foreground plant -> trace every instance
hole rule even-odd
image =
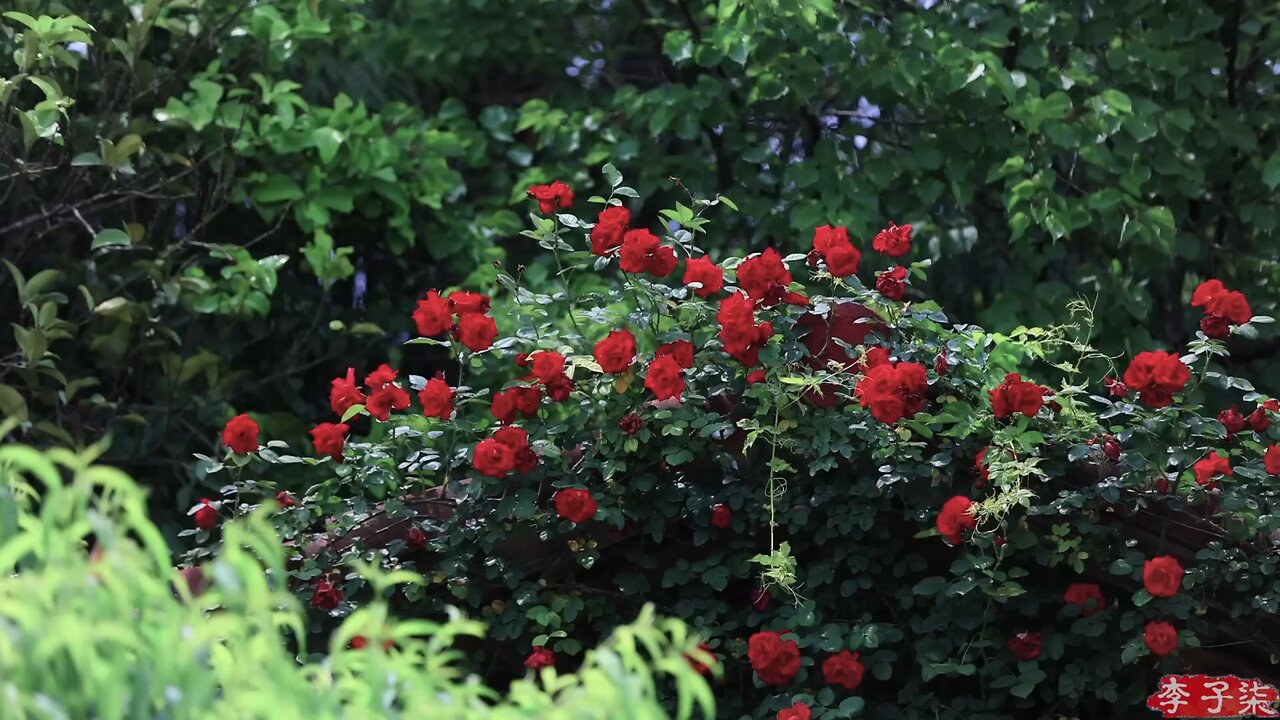
[[[412,315],[421,336],[408,342],[447,349],[452,370],[428,379],[383,364],[357,385],[355,368],[332,381],[332,417],[316,428],[316,457],[291,456],[280,443],[203,462],[214,471],[237,468],[221,511],[244,514],[288,484],[298,502],[273,517],[294,546],[292,577],[298,594],[313,601],[316,632],[379,594],[340,566],[355,557],[428,573],[432,582],[395,600],[424,614],[459,601],[484,613],[501,644],[485,649],[491,673],[517,675],[526,667],[573,666],[583,650],[647,601],[697,624],[727,675],[721,706],[757,717],[915,717],[1024,716],[1049,709],[1142,705],[1161,657],[1174,656],[1216,633],[1267,652],[1272,645],[1255,631],[1280,605],[1280,596],[1265,579],[1276,558],[1268,540],[1280,527],[1265,455],[1278,405],[1211,367],[1225,351],[1218,331],[1198,334],[1185,355],[1149,350],[1118,364],[1091,347],[1092,307],[1075,302],[1071,324],[1001,336],[955,323],[912,288],[929,263],[908,263],[914,228],[887,223],[866,254],[840,225],[816,227],[808,254],[713,259],[699,249],[711,212],[734,206],[723,197],[665,209],[666,233],[633,226],[626,199],[637,195],[606,165],[611,194],[586,200],[600,208],[593,223],[566,212],[581,203],[568,187],[536,186],[529,238],[553,255],[563,289],[544,295],[523,287],[519,271],[500,272],[501,294],[429,290]],[[1250,427],[1227,427],[1202,407],[1208,386],[1253,406]],[[1242,316],[1239,302],[1209,285],[1206,307],[1230,333],[1271,318]],[[1142,567],[1179,555],[1187,575],[1147,580]],[[861,283],[873,264],[883,265],[872,290]]]
[[[711,690],[684,657],[694,644],[681,623],[656,619],[647,607],[634,622],[617,628],[608,644],[588,652],[577,674],[543,673],[541,680],[519,680],[503,694],[467,677],[458,645],[482,636],[484,625],[451,612],[439,622],[391,617],[385,602],[375,600],[349,615],[329,638],[326,653],[300,662],[289,647],[294,643],[306,659],[303,606],[279,581],[287,575],[284,552],[263,510],[222,526],[223,548],[201,574],[174,572],[162,537],[145,515],[142,491],[119,470],[92,464],[101,447],[82,455],[10,445],[0,449],[0,687],[5,718],[190,718],[438,718],[442,720],[616,719],[613,708],[625,707],[641,720],[713,716]],[[359,576],[383,594],[422,583],[406,571],[386,573],[362,564]],[[670,715],[657,701],[658,680],[677,691]]]

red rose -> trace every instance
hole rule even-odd
[[[479,352],[490,348],[498,333],[495,320],[491,317],[477,313],[467,313],[460,316],[456,332],[459,341],[467,348],[473,352]]]
[[[851,245],[843,245],[832,249],[825,257],[828,271],[835,277],[847,277],[853,275],[857,272],[861,258],[861,252]]]
[[[768,323],[756,323],[754,313],[754,304],[743,294],[735,292],[721,301],[717,319],[721,327],[719,336],[723,343],[726,353],[748,367],[752,367],[759,363],[759,352],[772,336],[772,326]]]
[[[644,426],[641,417],[635,413],[629,413],[623,416],[619,422],[619,427],[625,434],[630,435],[637,433]]]
[[[604,373],[623,373],[631,366],[635,358],[636,347],[634,336],[627,330],[613,330],[608,336],[594,344],[593,354],[596,361]]]
[[[1178,631],[1169,623],[1164,621],[1151,621],[1144,628],[1144,642],[1152,654],[1158,657],[1163,657],[1175,652],[1179,645]]]
[[[686,285],[697,283],[701,286],[693,290],[697,296],[705,298],[713,295],[724,288],[724,277],[723,270],[708,257],[704,256],[697,258],[691,258],[686,263],[686,268],[682,283]]]
[[[597,222],[590,232],[591,252],[598,256],[607,256],[609,252],[622,245],[624,236],[630,219],[629,211],[625,208],[620,206],[611,206],[600,212]]]
[[[905,417],[912,417],[922,409],[925,401],[924,394],[927,387],[927,378],[925,368],[919,364],[907,362],[881,364],[869,369],[855,387],[855,394],[861,405],[870,411],[873,417],[887,424],[893,424]]]
[[[1179,591],[1184,573],[1184,569],[1174,557],[1166,555],[1145,561],[1143,571],[1143,579],[1144,587],[1151,596],[1164,598],[1173,597]]]
[[[376,391],[396,380],[398,372],[385,363],[365,377],[365,384],[371,392]]]
[[[905,296],[905,282],[908,272],[906,268],[901,266],[896,266],[888,270],[878,273],[875,285],[876,291],[886,299],[892,301],[899,301]]]
[[[563,182],[557,180],[548,185],[533,185],[528,189],[527,194],[538,202],[539,210],[542,214],[552,214],[555,210],[569,208],[572,204],[574,197],[572,189]]]
[[[351,406],[364,403],[367,399],[356,386],[354,368],[348,368],[346,378],[335,378],[332,382],[330,397],[331,408],[341,418]]]
[[[417,307],[412,316],[420,335],[426,337],[431,337],[439,335],[450,329],[453,319],[449,304],[445,299],[439,296],[436,290],[430,290],[426,298],[417,302]]]
[[[433,377],[427,381],[422,390],[417,394],[423,409],[424,416],[437,418],[441,420],[448,420],[452,414],[454,391],[445,380],[439,377]]]
[[[847,233],[847,229],[843,226],[835,226],[826,225],[814,228],[813,249],[821,256],[825,258],[834,249],[851,244]]]
[[[406,532],[406,547],[409,552],[418,552],[426,547],[428,540],[426,533],[419,527],[413,526]]]
[[[568,399],[574,388],[573,382],[566,375],[560,375],[546,385],[547,396],[554,402],[562,402]]]
[[[1118,461],[1121,453],[1120,445],[1108,436],[1108,437],[1104,442],[1102,447],[1104,456],[1105,456],[1112,461]]]
[[[657,357],[650,363],[645,376],[644,387],[653,392],[657,400],[666,400],[679,397],[684,392],[686,385],[681,369],[676,359],[670,355],[662,355]]]
[[[565,488],[556,492],[553,499],[555,508],[558,516],[574,523],[582,523],[592,519],[596,515],[598,508],[597,502],[588,491],[574,488]]]
[[[765,305],[772,305],[782,302],[793,304],[806,304],[808,299],[786,289],[792,283],[792,278],[779,253],[771,247],[762,253],[744,260],[739,266],[737,272],[737,283],[750,299]]]
[[[505,426],[494,432],[494,439],[505,445],[511,450],[514,460],[514,469],[520,472],[528,472],[537,466],[538,458],[530,446],[527,431],[515,426]]]
[[[403,410],[408,408],[410,403],[410,396],[407,391],[395,384],[387,384],[371,393],[366,408],[371,416],[383,422],[387,422],[391,410]]]
[[[351,638],[350,643],[351,649],[359,650],[364,648],[367,644],[367,639],[362,635],[356,635]]]
[[[706,675],[710,673],[711,667],[700,662],[692,656],[685,654],[684,656],[694,670],[701,675]],[[710,647],[706,642],[698,644],[698,649],[710,654]],[[713,660],[716,657],[712,655]]]
[[[940,376],[944,376],[949,368],[948,355],[946,347],[942,347],[939,351],[935,359],[934,369],[936,374]]]
[[[1105,376],[1103,380],[1104,387],[1106,387],[1111,397],[1119,398],[1124,397],[1128,394],[1128,389],[1124,383],[1109,376]]]
[[[342,463],[343,459],[344,440],[349,428],[347,424],[323,423],[312,428],[310,432],[317,454],[322,455],[327,455],[336,462]]]
[[[799,670],[800,660],[800,653],[796,642],[792,640],[783,640],[777,632],[762,631],[754,634],[749,638],[748,649],[748,656],[751,666],[763,683],[777,685],[789,684]]]
[[[1225,428],[1229,437],[1243,430],[1247,421],[1234,403],[1229,408],[1225,409],[1218,414],[1218,420]]]
[[[984,487],[989,480],[989,469],[985,462],[986,455],[990,448],[989,446],[985,446],[980,450],[975,459],[975,467],[979,474],[979,487]]]
[[[974,531],[977,522],[971,511],[973,503],[969,498],[962,496],[954,496],[944,503],[936,520],[936,526],[943,538],[953,546],[963,541],[965,531]]]
[[[554,666],[556,658],[554,653],[550,650],[541,646],[533,647],[532,653],[523,661],[525,666],[536,671],[546,667]]]
[[[727,529],[732,525],[733,517],[731,509],[727,506],[723,504],[717,504],[712,509],[710,517],[710,524],[719,529]]]
[[[865,668],[859,659],[861,653],[853,653],[846,650],[842,651],[825,659],[822,666],[823,677],[825,682],[830,685],[838,685],[848,690],[856,689],[861,684]]]
[[[564,373],[565,357],[557,352],[549,350],[541,350],[533,353],[529,356],[533,376],[544,384],[549,384]]]
[[[489,312],[490,306],[490,299],[487,295],[466,291],[454,291],[448,297],[448,301],[451,312],[461,317],[470,314],[485,314]]]
[[[1232,476],[1233,472],[1228,457],[1221,455],[1217,450],[1209,455],[1195,462],[1193,466],[1193,471],[1198,484],[1205,485],[1214,477],[1218,475]]]
[[[748,373],[745,379],[748,384],[757,384],[766,380],[766,373],[762,368]]]
[[[911,243],[912,225],[899,226],[891,221],[888,227],[879,231],[873,240],[873,249],[892,257],[899,257],[910,251]]]
[[[1025,381],[1016,373],[1009,373],[1001,384],[989,392],[995,417],[1001,419],[1006,418],[1015,413],[1021,413],[1028,417],[1034,417],[1043,405],[1047,388]]]
[[[1019,661],[1030,661],[1038,657],[1041,651],[1042,643],[1042,634],[1023,631],[1006,642],[1005,646]]]
[[[1203,316],[1198,326],[1207,338],[1224,340],[1230,337],[1230,324],[1224,316],[1213,314]]]
[[[776,720],[812,720],[810,708],[806,705],[797,701],[790,707],[779,711]]]
[[[1087,618],[1104,609],[1106,602],[1099,585],[1091,583],[1076,583],[1069,585],[1063,596],[1064,602],[1081,608],[1083,616]]]
[[[1264,467],[1267,473],[1274,476],[1280,476],[1280,445],[1270,444],[1264,453],[1263,460]]]
[[[625,232],[620,255],[620,266],[623,271],[629,273],[648,273],[660,278],[670,274],[675,269],[677,262],[673,248],[661,246],[659,239],[646,229],[635,229]]]
[[[291,495],[291,494],[285,491],[278,491],[275,497],[277,504],[284,508],[292,507],[296,506],[296,501]]]
[[[320,579],[316,584],[311,601],[311,607],[324,610],[333,610],[343,601],[344,597],[341,589],[326,579]]]
[[[694,349],[693,345],[690,341],[681,339],[661,345],[655,350],[655,357],[670,356],[675,360],[679,368],[687,370],[693,368],[694,353]]]
[[[874,346],[866,349],[861,362],[861,371],[864,373],[869,370],[884,365],[891,364],[891,356],[887,348],[880,346]]]
[[[1224,339],[1229,336],[1230,326],[1248,323],[1252,316],[1251,309],[1244,294],[1238,291],[1227,290],[1219,280],[1213,279],[1201,283],[1194,292],[1191,303],[1193,307],[1202,307],[1206,314],[1199,325],[1207,338]]]
[[[245,414],[240,414],[226,423],[222,435],[223,444],[237,454],[251,453],[258,449],[258,442],[259,426],[252,418]]]
[[[508,446],[493,437],[478,442],[474,449],[472,464],[475,470],[483,475],[497,479],[503,478],[515,468],[515,455]]]
[[[1138,392],[1141,401],[1149,408],[1160,408],[1168,406],[1172,401],[1172,395],[1182,391],[1190,378],[1190,370],[1175,353],[1156,351],[1143,351],[1134,358],[1125,372],[1123,380],[1127,387]]]
[[[194,522],[199,529],[206,530],[211,530],[216,526],[218,517],[216,508],[212,506],[208,498],[201,498],[200,502],[195,510],[192,514]]]
[[[1268,412],[1274,413],[1280,411],[1280,401],[1271,399],[1264,402],[1258,406],[1248,419],[1251,428],[1256,432],[1264,432],[1268,427],[1270,422]]]

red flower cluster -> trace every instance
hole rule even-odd
[[[248,414],[240,414],[228,421],[224,427],[222,438],[223,444],[237,454],[244,454],[258,451],[258,442],[259,426]]]
[[[1172,395],[1183,390],[1190,379],[1190,370],[1180,359],[1176,353],[1157,351],[1144,351],[1135,356],[1124,374],[1123,382],[1127,388],[1138,392],[1140,400],[1149,408],[1162,408],[1172,404]]]
[[[865,668],[859,659],[861,653],[854,653],[846,650],[842,651],[825,659],[822,665],[823,678],[827,684],[840,686],[848,690],[853,690],[860,686],[863,678]]]
[[[806,705],[797,701],[791,707],[780,710],[777,715],[776,720],[812,720],[812,716],[810,708]]]
[[[538,460],[530,445],[528,433],[520,427],[507,425],[495,431],[493,438],[507,447],[511,453],[513,469],[519,472],[527,472],[536,467]]]
[[[572,189],[566,184],[557,180],[550,184],[534,185],[527,190],[528,196],[538,202],[540,213],[545,214],[552,214],[555,210],[569,208],[572,204],[574,197]]]
[[[1260,433],[1266,431],[1270,423],[1270,419],[1268,413],[1280,413],[1280,402],[1274,399],[1270,399],[1260,404],[1251,414],[1248,419],[1251,428],[1256,432]]]
[[[680,369],[687,370],[693,368],[694,352],[694,348],[692,343],[687,340],[681,339],[660,345],[655,352],[656,357],[668,356],[672,358]]]
[[[1230,335],[1230,325],[1240,325],[1249,322],[1252,317],[1251,309],[1244,294],[1238,291],[1227,290],[1221,281],[1213,278],[1200,284],[1193,293],[1191,306],[1203,308],[1205,314],[1200,323],[1200,328],[1208,338],[1225,339]]]
[[[1179,590],[1184,574],[1184,570],[1176,558],[1167,555],[1158,557],[1145,561],[1143,571],[1143,579],[1144,587],[1151,596],[1164,598],[1173,597]]]
[[[324,610],[333,610],[343,601],[344,596],[340,588],[327,579],[320,579],[316,584],[312,597],[311,602],[312,607]]]
[[[883,363],[869,369],[855,387],[855,394],[861,405],[870,411],[874,418],[888,424],[893,424],[905,417],[912,417],[922,409],[925,403],[925,392],[927,388],[927,378],[924,366],[910,362]]]
[[[616,374],[626,372],[635,360],[636,348],[635,338],[627,329],[613,330],[609,335],[595,344],[593,350],[593,355],[603,372]]]
[[[442,377],[434,377],[426,381],[423,389],[419,391],[418,397],[423,409],[424,416],[437,418],[441,420],[447,420],[452,416],[454,391]]]
[[[403,410],[408,408],[410,403],[409,393],[394,382],[398,373],[386,364],[383,364],[365,378],[365,383],[370,392],[365,407],[371,416],[383,422],[387,422],[391,410]]]
[[[536,671],[546,667],[554,666],[556,659],[555,654],[550,650],[541,646],[533,647],[532,653],[523,661],[525,666]]]
[[[478,442],[473,451],[472,465],[476,471],[483,475],[497,479],[503,478],[514,469],[516,463],[514,454],[509,446],[495,438],[488,438]]]
[[[620,206],[610,206],[600,212],[597,222],[590,232],[591,252],[595,255],[603,257],[623,244],[623,238],[630,220],[629,210]]]
[[[526,418],[532,417],[537,414],[541,393],[537,386],[516,386],[495,393],[491,403],[491,413],[502,423],[511,423],[515,421],[517,414]]]
[[[348,368],[345,378],[335,378],[331,384],[330,401],[332,409],[337,416],[342,417],[351,406],[362,404],[367,400],[365,396],[359,389],[356,383],[354,368]]]
[[[738,292],[734,292],[721,301],[717,317],[720,327],[719,336],[728,354],[746,367],[753,367],[759,363],[759,353],[773,333],[772,325],[767,322],[756,323],[754,305],[748,297]]]
[[[1006,642],[1005,647],[1020,661],[1032,661],[1040,655],[1043,639],[1042,634],[1024,631],[1017,634]]]
[[[1177,649],[1179,642],[1177,631],[1170,623],[1163,621],[1151,621],[1144,627],[1144,643],[1154,656],[1163,657],[1173,653]]]
[[[192,514],[196,527],[202,530],[211,530],[216,526],[218,517],[216,508],[212,506],[211,501],[207,498],[201,498],[198,505]]]
[[[900,266],[896,266],[888,270],[877,273],[875,287],[876,291],[887,300],[894,301],[901,301],[905,294],[905,283],[908,273],[907,268]]]
[[[345,437],[349,429],[348,424],[322,423],[313,428],[310,432],[317,454],[322,455],[327,455],[335,462],[342,462]]]
[[[592,519],[597,514],[598,504],[589,491],[575,488],[565,488],[556,492],[553,499],[554,505],[558,516],[573,523],[582,523]]]
[[[696,295],[703,298],[710,297],[724,288],[724,271],[708,257],[704,256],[697,258],[692,258],[686,261],[686,267],[683,282],[686,286],[696,283],[701,286],[693,290]]]
[[[718,504],[712,507],[710,518],[710,524],[719,529],[726,529],[732,526],[733,514],[730,508],[723,504]]]
[[[1203,486],[1207,484],[1217,475],[1232,476],[1233,474],[1229,458],[1215,451],[1194,463],[1193,470],[1197,483]]]
[[[1270,444],[1265,451],[1263,458],[1264,468],[1269,475],[1276,476],[1280,476],[1280,445]]]
[[[770,631],[763,631],[753,634],[748,640],[748,658],[752,667],[762,682],[774,685],[783,685],[791,681],[798,672],[800,663],[800,655],[797,643],[793,640],[783,640],[780,634]]]
[[[894,257],[899,257],[909,252],[911,245],[912,225],[899,226],[890,221],[889,226],[879,231],[873,240],[873,248],[882,253]]]
[[[1105,608],[1106,601],[1099,585],[1091,583],[1076,583],[1069,585],[1063,596],[1064,602],[1081,608],[1083,617],[1089,617]]]
[[[644,387],[653,392],[657,400],[661,401],[680,397],[686,387],[686,383],[683,377],[681,367],[674,355],[658,355],[650,364],[645,377]]]
[[[943,538],[953,545],[963,542],[965,532],[975,530],[977,522],[971,511],[972,502],[969,498],[962,496],[954,496],[944,503],[936,520],[936,527]]]
[[[1044,396],[1048,392],[1045,387],[1023,380],[1018,373],[1009,373],[1000,385],[988,391],[990,396],[995,418],[1004,419],[1015,413],[1020,413],[1028,417],[1035,417],[1044,403]]]
[[[857,272],[861,257],[860,251],[852,245],[848,237],[846,228],[842,226],[833,227],[828,224],[814,229],[813,252],[825,261],[828,271],[835,277],[847,277]]]
[[[763,253],[749,257],[740,264],[737,271],[737,283],[750,299],[765,306],[771,306],[781,302],[800,305],[807,304],[807,298],[799,294],[786,290],[793,280],[778,252],[772,248],[768,248]]]
[[[676,269],[678,262],[673,248],[661,245],[659,239],[646,229],[635,229],[625,232],[620,253],[620,268],[626,273],[648,273],[660,279],[669,275]]]

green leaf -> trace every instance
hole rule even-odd
[[[264,204],[273,204],[302,199],[304,195],[303,190],[293,178],[280,174],[273,174],[255,188],[253,192],[253,197],[256,202]]]
[[[331,127],[321,127],[312,132],[312,141],[319,153],[322,162],[326,165],[333,161],[344,139],[342,133]]]
[[[1275,190],[1280,184],[1280,150],[1271,155],[1262,170],[1262,179],[1264,184],[1271,190]]]
[[[131,241],[129,235],[123,230],[112,228],[101,230],[94,238],[91,245],[92,250],[108,247],[131,247]]]

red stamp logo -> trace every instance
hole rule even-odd
[[[1257,680],[1243,679],[1233,676],[1179,675],[1166,675],[1161,679],[1159,689],[1147,698],[1147,708],[1161,713],[1164,718],[1225,718],[1280,717],[1275,705],[1280,696],[1276,688]]]

